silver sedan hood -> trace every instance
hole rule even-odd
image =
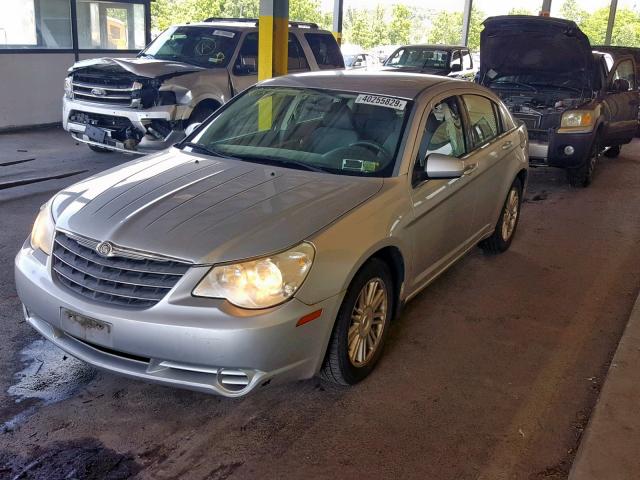
[[[57,195],[53,203],[53,214],[58,228],[101,241],[108,240],[119,246],[170,256],[200,264],[207,264],[245,259],[275,252],[296,244],[309,237],[378,192],[383,184],[382,178],[365,178],[325,174],[201,156],[172,149],[107,171],[72,186]]]

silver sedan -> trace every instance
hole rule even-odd
[[[325,72],[277,78],[257,85],[225,105],[177,146],[101,173],[57,193],[39,211],[31,236],[16,257],[16,283],[27,321],[46,338],[74,356],[100,368],[144,380],[228,396],[240,396],[277,381],[308,378],[317,374],[338,384],[353,384],[368,376],[380,358],[390,324],[403,305],[477,244],[488,253],[505,252],[515,236],[527,174],[527,137],[525,127],[516,125],[501,101],[486,89],[466,82],[422,75]]]

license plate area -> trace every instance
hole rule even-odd
[[[88,342],[96,344],[107,347],[112,347],[112,324],[104,321],[95,319],[63,308],[61,311],[61,326],[63,331],[72,336]]]
[[[104,144],[109,136],[107,130],[92,125],[86,124],[84,133],[88,138],[88,139],[95,142]]]

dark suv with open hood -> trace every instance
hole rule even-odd
[[[572,186],[586,186],[590,184],[597,161],[601,154],[616,156],[620,150],[620,146],[631,141],[638,127],[638,112],[640,96],[636,87],[635,62],[632,56],[619,57],[609,72],[603,55],[594,53],[588,39],[574,22],[562,19],[527,16],[502,16],[485,19],[481,40],[481,59],[479,82],[495,91],[503,100],[516,118],[525,123],[529,131],[531,164],[565,168]]]

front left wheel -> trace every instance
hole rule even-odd
[[[375,258],[368,261],[356,275],[348,289],[338,314],[320,375],[324,380],[343,385],[352,385],[364,379],[373,370],[381,355],[395,303],[393,282],[389,267],[381,260]]]

